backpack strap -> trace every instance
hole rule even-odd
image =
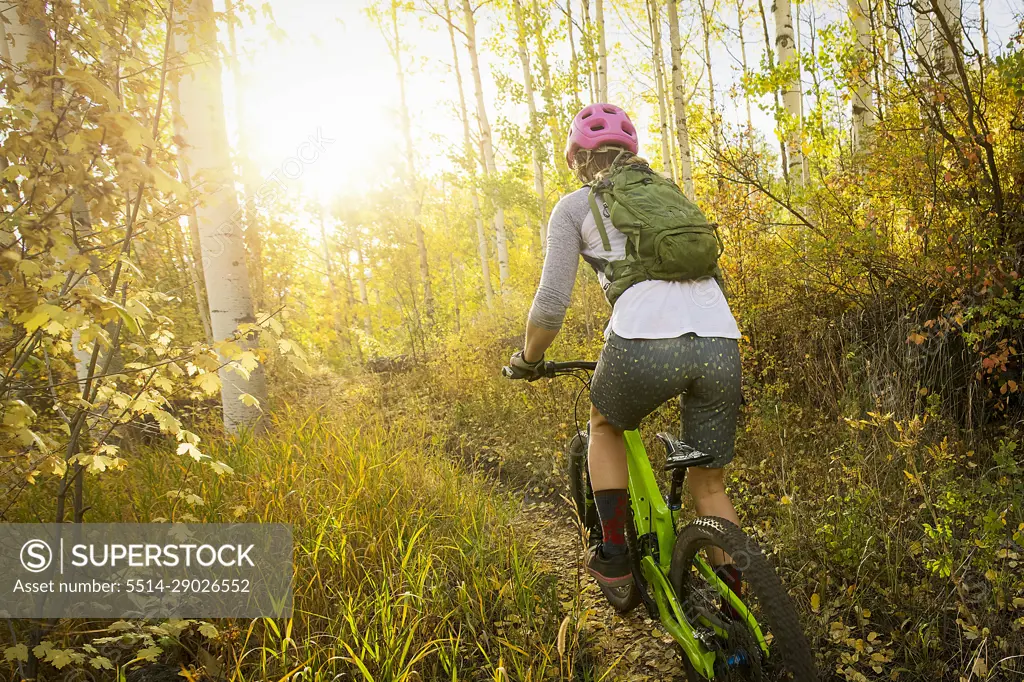
[[[595,197],[597,190],[592,187],[588,196],[588,200],[593,218],[600,235],[603,247],[605,251],[610,251],[610,244],[599,207]]]

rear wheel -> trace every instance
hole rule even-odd
[[[568,449],[568,472],[571,498],[580,522],[587,537],[587,546],[591,547],[601,542],[602,534],[600,522],[589,477],[587,462],[587,436],[578,433],[570,442]],[[641,595],[635,582],[643,577],[638,575],[638,562],[634,560],[634,583],[624,587],[611,587],[599,586],[606,600],[620,613],[626,613],[635,608],[641,601]],[[631,557],[640,556],[637,552],[636,533],[631,514],[626,529],[627,540]]]
[[[674,550],[669,578],[689,623],[701,630],[708,642],[718,648],[715,679],[813,682],[817,679],[814,658],[800,625],[798,615],[777,575],[756,543],[732,523],[718,517],[700,517],[680,531]],[[722,552],[727,553],[742,575],[742,600],[756,620],[768,646],[768,654],[762,650],[752,625],[723,611],[720,592],[696,570],[695,561],[699,556],[710,565],[713,556],[720,557]],[[688,678],[693,682],[705,679],[686,664]]]

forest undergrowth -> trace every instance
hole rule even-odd
[[[766,382],[756,373],[755,352],[746,344],[745,404],[728,485],[746,529],[769,553],[797,605],[823,671],[840,680],[929,680],[1014,679],[1022,670],[1024,646],[1024,496],[1017,432],[1011,427],[964,433],[944,415],[937,400],[920,399],[918,410],[901,416],[870,404],[869,386],[847,386],[845,413],[799,402],[781,381]],[[384,394],[398,412],[431,414],[454,455],[518,488],[524,501],[557,497],[566,487],[564,446],[575,431],[574,410],[584,429],[590,405],[571,379],[520,384],[499,379],[498,370],[512,340],[497,328],[455,343],[429,367],[392,378]],[[663,457],[652,437],[656,431],[678,429],[679,405],[670,402],[645,422],[642,431],[653,459]],[[600,343],[572,333],[548,355],[560,359],[596,359]],[[869,406],[862,410],[849,403],[859,389]]]

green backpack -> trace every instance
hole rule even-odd
[[[624,152],[616,158],[611,167],[592,182],[589,198],[590,207],[605,250],[611,248],[596,197],[601,196],[609,206],[611,224],[627,237],[625,259],[606,263],[603,270],[610,283],[605,293],[612,306],[622,293],[635,284],[649,280],[692,280],[712,276],[722,284],[717,261],[724,249],[716,224],[710,223],[697,205],[686,198],[677,185],[653,171],[647,163],[629,152]]]

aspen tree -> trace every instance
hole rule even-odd
[[[453,69],[456,79],[459,97],[460,115],[463,126],[464,152],[470,177],[470,195],[476,228],[477,243],[486,303],[488,308],[493,307],[493,290],[491,279],[486,234],[481,206],[476,184],[477,155],[473,148],[468,112],[455,37],[455,30],[449,2],[445,1],[445,20],[447,25],[453,58]]]
[[[795,47],[794,32],[790,0],[774,0],[773,11],[776,31],[775,42],[779,70],[784,76],[782,91],[782,98],[787,120],[783,133],[787,149],[789,182],[795,185],[803,185],[804,161],[800,145],[801,107],[802,95],[801,91],[799,59]]]
[[[654,75],[656,83],[656,95],[658,100],[660,139],[664,169],[675,181],[675,173],[672,158],[666,98],[666,91],[664,79],[664,63],[663,59],[659,9],[656,0],[647,0],[647,8],[653,48]]]
[[[873,52],[873,38],[866,5],[870,0],[848,0],[850,18],[857,39],[856,48],[857,61],[853,76],[852,119],[853,148],[860,148],[863,144],[867,130],[874,122],[874,105],[871,78],[871,63]]]
[[[428,320],[434,320],[434,300],[431,283],[428,252],[421,218],[420,201],[417,195],[417,178],[414,147],[412,139],[410,113],[407,100],[405,71],[403,62],[397,10],[398,0],[390,0],[389,17],[391,22],[393,42],[389,46],[395,65],[397,82],[399,86],[399,111],[403,136],[405,161],[403,176],[403,184],[413,207],[412,220],[419,259],[420,277],[423,288],[424,306]]]
[[[469,0],[463,0],[462,4],[465,22],[466,43],[469,54],[476,98],[478,123],[480,130],[480,142],[484,158],[484,176],[493,205],[496,246],[499,270],[499,281],[502,294],[506,294],[509,278],[509,258],[505,225],[505,215],[494,185],[498,181],[491,127],[488,120],[483,89],[477,46],[474,14]]]
[[[221,62],[211,46],[216,46],[216,24],[211,0],[191,0],[184,9],[186,20],[197,31],[193,41],[182,30],[175,31],[174,42],[175,52],[187,65],[178,82],[178,120],[187,122],[188,128],[175,131],[183,143],[179,153],[195,188],[202,188],[203,197],[196,210],[213,334],[216,342],[234,337],[241,326],[255,323],[248,271],[240,226],[237,221],[238,207],[232,176],[221,84]],[[262,404],[266,404],[266,385],[262,366],[258,366],[246,376],[226,363],[220,372],[224,427],[229,433],[257,424],[261,413],[258,404],[241,400],[247,393]],[[253,344],[249,337],[239,339],[239,345],[245,349]]]
[[[682,50],[679,29],[677,0],[667,0],[667,8],[670,33],[673,103],[675,118],[675,126],[680,162],[680,174],[684,193],[690,200],[695,200],[695,189],[693,179],[692,163],[686,109],[687,103],[684,97],[681,68],[681,62]]]
[[[595,0],[595,21],[597,33],[598,45],[598,62],[597,67],[598,99],[602,102],[608,102],[608,78],[607,57],[606,30],[604,18],[604,0]]]
[[[546,248],[546,200],[544,184],[542,156],[538,120],[527,41],[527,33],[521,0],[513,0],[514,11],[517,30],[517,48],[523,72],[524,91],[527,102],[529,115],[529,137],[534,176],[534,188],[537,195],[540,245],[541,254]]]

